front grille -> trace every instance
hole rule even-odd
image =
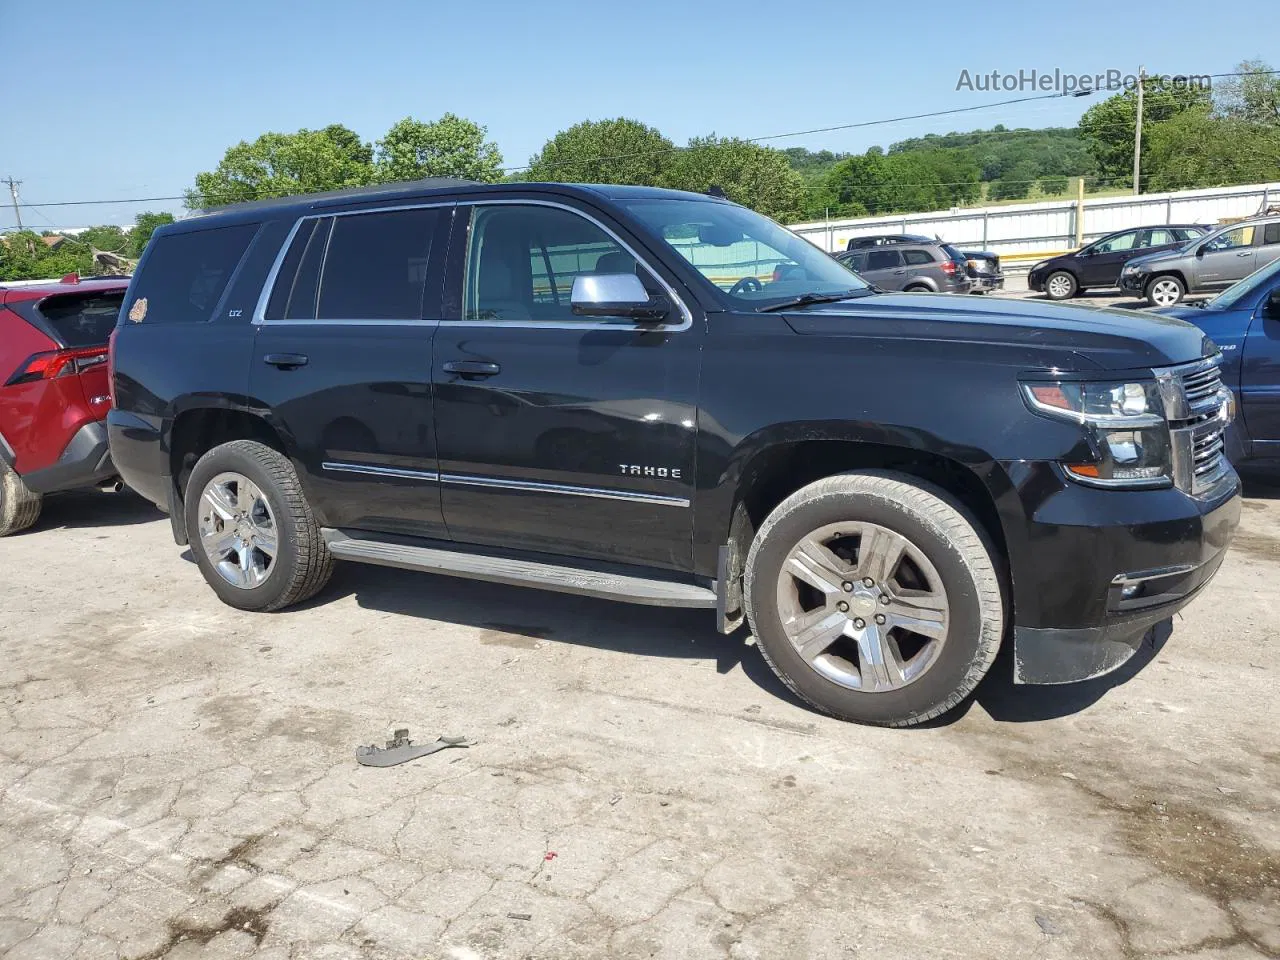
[[[1226,431],[1233,413],[1231,394],[1223,387],[1219,367],[1220,358],[1216,357],[1189,365],[1156,371],[1170,424],[1175,485],[1194,496],[1211,491],[1229,472],[1225,451]]]
[[[1193,454],[1193,472],[1196,477],[1203,477],[1212,473],[1220,467],[1222,459],[1225,453],[1225,429],[1217,429],[1211,432],[1207,432],[1194,439],[1192,448]]]
[[[1208,406],[1215,406],[1222,384],[1219,366],[1215,363],[1204,369],[1190,371],[1182,376],[1182,390],[1188,406],[1193,410]]]

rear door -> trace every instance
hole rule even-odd
[[[1263,224],[1262,226],[1254,266],[1255,270],[1263,268],[1280,258],[1280,221]]]
[[[453,204],[449,203],[312,216],[300,220],[281,256],[273,287],[260,301],[249,384],[253,401],[291,443],[312,505],[325,525],[440,538],[446,536],[441,517],[430,377],[432,338],[440,313],[441,281]]]
[[[1193,258],[1192,267],[1195,288],[1214,288],[1228,285],[1252,273],[1257,257],[1257,249],[1254,244],[1257,230],[1254,224],[1240,226],[1220,234],[1201,246]]]
[[[906,271],[900,250],[892,247],[866,249],[865,267],[860,273],[869,283],[885,290],[902,290],[906,282]]]
[[[914,278],[925,276],[936,279],[934,271],[937,262],[932,254],[927,249],[907,249],[902,251],[903,263],[905,270],[903,282],[904,286]]]

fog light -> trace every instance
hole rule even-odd
[[[1128,600],[1133,598],[1138,595],[1142,586],[1141,582],[1134,582],[1122,586],[1121,591],[1121,596],[1122,600]]]

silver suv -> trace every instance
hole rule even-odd
[[[1124,267],[1120,276],[1120,288],[1134,295],[1144,297],[1154,306],[1171,306],[1181,300],[1185,294],[1222,289],[1280,258],[1280,216],[1254,219],[1224,226],[1179,248],[1132,259]]]
[[[967,293],[972,283],[967,272],[967,258],[955,247],[937,240],[917,243],[895,243],[850,250],[835,255],[836,259],[857,273],[876,288],[889,291]]]

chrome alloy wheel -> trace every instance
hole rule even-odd
[[[1047,292],[1053,297],[1059,299],[1067,298],[1072,293],[1072,284],[1070,278],[1062,274],[1057,274],[1050,279],[1047,286]]]
[[[1170,306],[1175,304],[1179,301],[1181,293],[1180,286],[1177,281],[1167,278],[1162,278],[1155,281],[1151,284],[1149,294],[1152,303],[1158,306]]]
[[[915,681],[933,665],[948,635],[950,605],[939,573],[918,547],[902,535],[873,523],[848,522],[825,525],[806,536],[788,553],[777,582],[778,605],[783,631],[804,660],[823,677],[845,687],[871,693],[900,689]]]
[[[210,562],[224,580],[238,588],[252,589],[262,585],[272,573],[278,548],[277,529],[274,517],[265,494],[248,478],[236,472],[224,472],[215,476],[202,490],[198,513],[200,542]]]

